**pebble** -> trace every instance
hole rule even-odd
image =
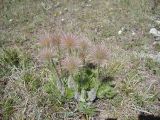
[[[122,26],[121,30],[118,31],[118,34],[121,35],[122,33],[123,31],[124,33],[125,28],[123,27]]]
[[[151,34],[157,39],[155,40],[160,40],[160,31],[159,31],[155,28],[151,28],[149,32]]]

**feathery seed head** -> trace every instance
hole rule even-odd
[[[62,65],[63,69],[67,69],[66,70],[70,72],[68,73],[73,73],[77,71],[79,67],[81,67],[82,64],[80,59],[76,57],[73,57],[69,56],[67,57],[62,61]]]
[[[91,61],[97,64],[103,64],[107,58],[108,56],[108,51],[105,45],[105,43],[102,43],[94,45],[94,48],[93,46],[90,52],[90,57]]]
[[[69,49],[76,48],[77,46],[77,41],[78,37],[76,35],[70,34],[63,34],[62,41],[62,43],[61,43],[63,47]]]
[[[83,62],[85,59],[86,59],[88,55],[88,51],[91,46],[91,41],[90,41],[85,37],[82,36],[80,40],[78,42],[78,46],[79,50],[78,53],[79,51],[79,56]]]

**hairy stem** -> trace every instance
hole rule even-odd
[[[52,67],[56,73],[58,79],[60,83],[61,88],[60,91],[62,94],[63,96],[64,89],[64,85],[61,79],[62,79],[60,74],[59,73],[53,60],[51,60],[52,66]]]
[[[60,60],[61,62],[61,52],[59,44],[57,48],[58,50],[58,60],[60,67],[61,75],[62,73],[62,66]]]
[[[97,69],[97,82],[98,82],[95,88],[96,90],[97,91],[101,83],[100,80],[100,64],[98,64]]]

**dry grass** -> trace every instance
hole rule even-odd
[[[160,114],[158,110],[160,109],[158,104],[160,83],[159,82],[160,77],[159,74],[160,68],[156,62],[141,56],[144,54],[152,54],[153,59],[155,55],[159,55],[159,46],[157,45],[154,50],[152,37],[148,33],[150,27],[159,25],[151,20],[152,16],[160,14],[159,7],[155,10],[155,14],[152,14],[150,7],[149,0],[135,0],[133,1],[127,0],[59,0],[35,1],[29,0],[4,0],[0,7],[1,12],[0,23],[0,73],[0,118],[3,114],[3,119],[58,119],[61,117],[78,119],[87,117],[81,113],[92,113],[94,109],[87,108],[78,113],[75,101],[64,103],[59,95],[52,80],[55,76],[51,76],[50,72],[36,60],[35,55],[37,55],[37,39],[46,32],[56,32],[63,31],[76,34],[80,34],[82,33],[90,39],[97,42],[102,41],[106,43],[112,54],[107,64],[108,67],[107,74],[115,79],[111,81],[118,94],[112,99],[98,100],[93,104],[96,108],[97,114],[94,114],[94,117],[102,120],[108,117],[114,117],[120,120],[135,120],[139,112],[151,113],[156,115]],[[11,48],[11,52],[15,47],[19,49],[18,56],[9,56],[4,61],[4,53],[3,49]],[[13,62],[17,57],[20,64],[17,67]],[[120,36],[118,33],[123,27],[125,29]],[[29,57],[23,56],[23,52],[24,52],[32,56]],[[153,74],[156,70],[157,74]],[[107,78],[109,81],[111,78]]]

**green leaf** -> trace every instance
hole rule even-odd
[[[71,88],[66,88],[66,92],[65,90],[66,94],[66,98],[68,99],[72,99],[74,96],[74,90],[70,89]]]
[[[115,90],[110,86],[105,84],[104,84],[100,86],[98,90],[97,97],[100,98],[107,98],[111,99],[117,94]]]
[[[98,88],[100,84],[100,80],[97,80],[97,78],[93,77],[90,82],[90,89],[93,88]]]
[[[94,115],[96,110],[95,107],[89,105],[84,102],[80,102],[78,105],[78,110],[84,114],[91,116],[93,116]]]
[[[80,101],[85,102],[86,100],[86,95],[87,95],[85,90],[83,89],[81,90]]]
[[[89,90],[94,86],[95,86],[95,82],[94,84],[95,80],[92,78],[95,78],[95,74],[93,70],[86,68],[85,68],[81,70],[80,69],[79,73],[74,76],[74,79],[75,81],[78,85],[78,90],[81,91],[82,89]]]

